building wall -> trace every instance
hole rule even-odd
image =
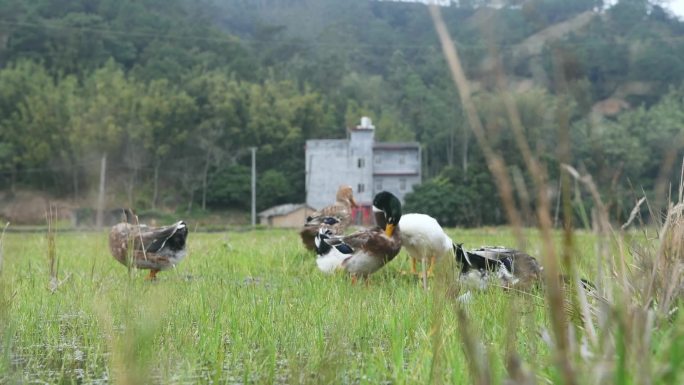
[[[383,190],[387,190],[397,195],[402,202],[405,195],[411,191],[413,186],[421,183],[421,161],[420,148],[414,145],[396,146],[391,144],[375,146],[373,129],[358,128],[350,130],[349,140],[307,140],[306,145],[306,203],[314,208],[319,209],[331,204],[335,201],[335,195],[340,185],[347,184],[353,186],[356,202],[361,205],[370,205],[375,194]]]
[[[357,203],[362,205],[371,204],[374,195],[372,186],[373,180],[373,153],[374,133],[374,129],[356,129],[351,131],[349,144],[350,148],[350,168],[352,171],[349,176],[348,182],[354,189],[354,196]]]
[[[376,148],[374,151],[373,166],[374,170],[374,174],[386,173],[403,174],[419,174],[421,165],[420,158],[420,153],[417,148],[395,149],[388,149]]]
[[[310,206],[316,209],[320,209],[335,202],[336,191],[341,184],[350,184],[349,180],[354,177],[350,174],[351,160],[349,156],[349,148],[347,140],[308,140],[306,143],[306,163],[305,167],[306,171],[305,177],[306,197],[306,203]]]
[[[414,147],[396,148],[392,148],[388,149],[379,147],[374,149],[374,176],[373,193],[375,194],[381,191],[388,191],[394,194],[403,202],[404,196],[413,190],[413,186],[421,183],[421,158],[419,148]]]
[[[268,225],[274,227],[279,227],[294,228],[303,226],[306,221],[306,218],[313,213],[313,210],[309,209],[305,207],[302,207],[288,214],[279,216],[273,216],[268,219]]]
[[[412,175],[408,176],[375,176],[374,181],[374,195],[382,191],[388,191],[397,196],[403,204],[405,195],[412,191],[414,186],[420,184],[421,180],[419,175]]]

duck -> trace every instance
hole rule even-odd
[[[300,232],[300,236],[306,249],[312,251],[316,250],[314,239],[317,235],[321,226],[326,218],[335,218],[339,222],[334,226],[328,226],[328,229],[335,235],[339,235],[344,234],[352,219],[352,208],[358,207],[353,195],[353,190],[351,186],[347,185],[343,185],[338,188],[336,196],[336,202],[333,204],[313,213],[307,217],[307,220]]]
[[[410,213],[402,216],[398,223],[402,244],[408,253],[411,259],[411,274],[417,274],[416,265],[419,260],[422,262],[422,278],[423,288],[427,289],[427,276],[432,273],[436,261],[446,256],[451,256],[453,252],[453,242],[436,220],[432,217],[426,214],[416,213]],[[375,213],[376,222],[381,223],[386,220],[384,213],[380,211]]]
[[[401,249],[402,244],[398,225],[401,217],[401,204],[398,198],[391,193],[383,191],[375,196],[373,202],[374,209],[384,213],[386,220],[379,226],[362,229],[345,236],[336,235],[325,225],[320,228],[314,240],[316,248],[317,257],[316,262],[319,269],[324,273],[330,274],[342,270],[351,275],[353,284],[359,277],[366,279],[396,257]]]
[[[113,226],[109,234],[109,246],[112,256],[119,262],[127,266],[133,266],[139,269],[150,269],[149,275],[145,279],[155,280],[158,272],[169,269],[181,262],[186,255],[186,242],[188,234],[187,224],[181,220],[171,225],[155,228],[144,225],[135,225],[125,222],[119,223]]]
[[[543,269],[536,258],[524,252],[514,249],[501,246],[484,246],[471,251],[465,250],[462,244],[454,244],[453,248],[456,261],[461,267],[461,277],[466,280],[475,281],[480,288],[485,287],[489,281],[495,280],[503,287],[509,288],[513,286],[527,288],[540,281]]]

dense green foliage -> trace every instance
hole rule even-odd
[[[220,1],[156,0],[38,1],[0,0],[0,185],[13,189],[27,187],[82,200],[96,188],[100,156],[107,154],[111,201],[138,208],[247,208],[249,200],[249,147],[258,146],[259,207],[304,200],[304,141],[309,138],[344,137],[345,127],[354,124],[363,113],[374,118],[380,140],[419,140],[424,147],[425,180],[437,177],[407,201],[420,207],[434,186],[444,192],[443,206],[430,209],[447,223],[463,225],[502,223],[496,190],[467,127],[425,5],[365,0]],[[602,6],[602,1],[528,0],[498,11],[480,7],[485,1],[469,1],[442,10],[462,55],[467,73],[476,85],[476,101],[494,146],[524,181],[529,181],[510,133],[509,121],[487,57],[492,47],[501,54],[503,66],[513,85],[529,84],[515,95],[529,142],[549,169],[549,178],[557,180],[558,105],[571,116],[573,160],[597,178],[599,186],[613,194],[616,214],[630,209],[632,193],[624,185],[652,192],[658,178],[667,179],[660,166],[669,149],[680,154],[683,140],[684,24],[648,0],[622,0],[570,34],[532,55],[520,47],[527,37]],[[592,118],[592,105],[608,97],[626,101],[634,109],[609,118]]]

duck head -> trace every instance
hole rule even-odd
[[[457,262],[463,265],[469,265],[470,263],[466,254],[463,248],[463,243],[453,243],[452,245],[454,252],[455,257]]]
[[[376,214],[375,215],[378,225],[384,229],[387,236],[392,236],[398,224],[402,214],[401,209],[401,204],[398,198],[392,194],[386,191],[378,193],[374,198],[373,203],[373,210]]]
[[[351,186],[347,185],[340,186],[336,195],[336,199],[338,202],[342,202],[346,203],[352,207],[357,207],[357,204],[354,199],[353,194],[353,190]]]

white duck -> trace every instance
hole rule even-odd
[[[405,247],[411,258],[411,272],[416,275],[416,264],[419,259],[422,264],[422,273],[423,287],[427,289],[427,277],[432,271],[437,260],[447,256],[453,256],[454,250],[453,242],[435,219],[428,215],[424,214],[411,213],[402,215],[398,224],[402,246]],[[384,223],[391,222],[386,213],[386,208],[374,206],[375,217],[376,221],[380,227],[384,227]],[[385,192],[381,192],[377,196],[391,193]],[[425,267],[429,260],[429,267]]]

